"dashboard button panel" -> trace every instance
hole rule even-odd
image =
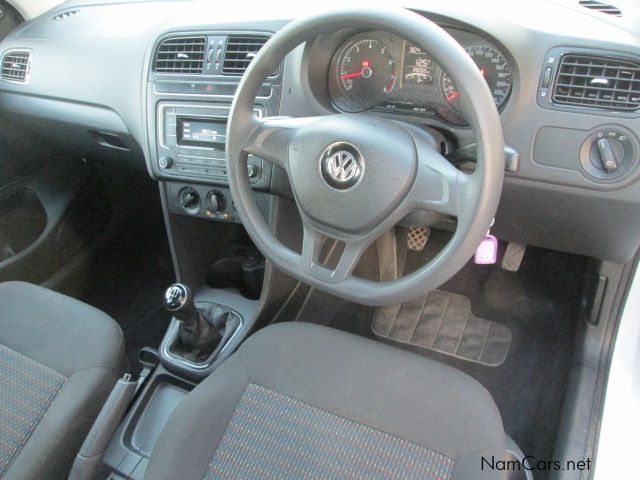
[[[228,223],[242,223],[235,208],[229,188],[224,186],[220,186],[213,189],[209,186],[196,183],[172,182],[162,183],[166,193],[168,211],[172,214]],[[258,207],[265,217],[267,216],[270,195],[262,192],[256,192],[254,198]]]
[[[187,95],[234,97],[237,87],[237,83],[225,83],[205,81],[190,81],[168,80],[158,80],[153,85],[154,92],[158,94],[173,94],[183,96]],[[262,85],[257,94],[258,98],[265,99],[270,98],[273,92],[273,86],[267,83]]]
[[[537,131],[533,148],[533,159],[536,164],[546,167],[579,173],[593,184],[600,184],[621,182],[635,174],[637,177],[639,158],[639,142],[636,136],[629,130],[619,125],[601,125],[589,130],[574,128],[567,128],[556,126],[545,126]]]

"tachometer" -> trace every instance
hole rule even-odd
[[[395,86],[397,77],[395,60],[384,43],[378,40],[372,39],[362,39],[345,45],[337,62],[337,80],[343,95],[339,98],[333,98],[341,109],[352,112],[365,110],[384,100]]]
[[[478,67],[488,85],[496,104],[499,110],[504,105],[510,93],[512,86],[512,70],[507,60],[504,55],[494,48],[486,45],[472,45],[464,48]],[[444,96],[451,107],[460,113],[460,94],[451,78],[447,74],[443,72],[442,77],[442,91]]]

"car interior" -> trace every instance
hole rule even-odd
[[[453,1],[320,2],[279,5],[243,1],[227,4],[204,0],[69,0],[32,19],[25,20],[11,2],[0,2],[0,479],[273,479],[580,480],[592,478],[590,469],[554,468],[553,461],[595,459],[610,355],[640,246],[640,5],[605,0]]]

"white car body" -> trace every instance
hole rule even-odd
[[[629,474],[636,469],[635,463],[637,452],[637,444],[634,439],[640,422],[640,269],[638,268],[627,296],[614,347],[606,390],[606,396],[600,428],[595,475],[595,480],[605,480],[615,478],[629,478]]]

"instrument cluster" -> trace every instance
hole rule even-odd
[[[374,31],[360,33],[350,38],[340,46],[333,56],[328,81],[329,95],[334,106],[342,112],[360,112],[370,110],[395,111],[407,114],[436,115],[454,124],[464,124],[461,108],[461,95],[453,81],[444,69],[434,61],[431,55],[405,40],[389,33]],[[478,35],[460,30],[449,30],[450,34],[462,45],[476,64],[487,83],[499,110],[506,105],[512,89],[513,79],[513,68],[509,59],[498,47]]]

